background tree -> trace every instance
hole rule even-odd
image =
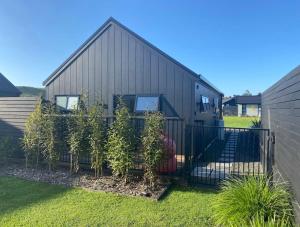
[[[163,155],[163,143],[162,134],[164,126],[164,122],[163,115],[158,112],[156,113],[147,113],[145,119],[145,126],[142,138],[143,149],[144,165],[144,176],[146,183],[149,183],[150,187],[155,187],[157,180],[157,169],[162,159]]]
[[[69,150],[71,158],[70,163],[70,172],[73,173],[77,173],[79,170],[79,160],[80,156],[88,151],[89,151],[89,131],[87,119],[87,109],[85,103],[85,98],[86,97],[82,96],[79,98],[79,102],[77,108],[73,110],[71,114],[70,115],[68,124],[69,126],[69,133],[68,140]]]
[[[109,133],[107,147],[107,158],[113,174],[115,176],[124,178],[126,183],[128,177],[128,171],[133,165],[132,153],[134,149],[134,143],[133,145],[134,136],[134,132],[131,124],[130,115],[128,110],[126,106],[121,102],[118,106],[116,113],[116,118],[109,130]]]
[[[89,139],[90,144],[91,148],[90,153],[91,151],[91,168],[94,169],[95,173],[95,177],[100,177],[98,176],[102,175],[103,166],[105,159],[105,126],[103,118],[103,106],[99,103],[98,102],[90,108],[89,113],[90,134]]]
[[[243,94],[243,96],[252,96],[252,93],[248,90],[246,90]]]
[[[42,145],[42,140],[43,118],[43,109],[42,100],[40,100],[35,107],[34,111],[31,113],[25,124],[24,136],[23,137],[22,142],[25,153],[26,163],[26,169],[28,165],[28,160],[31,158],[35,159],[36,168],[38,167],[39,161]]]

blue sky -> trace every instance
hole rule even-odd
[[[263,0],[243,1],[239,0],[233,1],[212,0],[202,1],[169,1],[165,0],[153,1],[116,1],[112,0],[106,1],[72,1],[54,0],[49,1],[31,0],[0,0],[0,71],[16,85],[42,86],[42,81],[47,77],[109,17],[112,16],[156,46],[194,71],[203,75],[227,95],[242,94],[247,88],[254,94],[263,91],[294,68],[300,63],[300,1],[268,1]]]

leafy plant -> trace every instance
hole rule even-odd
[[[164,121],[162,113],[156,112],[158,113],[147,113],[145,119],[145,126],[142,139],[143,148],[144,166],[144,176],[145,180],[151,187],[155,187],[157,179],[157,169],[160,162],[163,156],[163,146],[162,133],[164,125]]]
[[[103,166],[105,159],[105,125],[103,119],[103,108],[101,104],[97,103],[91,107],[89,111],[89,115],[90,133],[89,140],[91,148],[91,167],[95,172],[95,176],[98,177],[103,174],[102,173]]]
[[[48,164],[49,171],[50,171],[59,159],[59,149],[58,144],[59,146],[58,131],[58,118],[56,114],[55,106],[50,103],[47,103],[44,108],[44,112],[42,126],[42,132],[41,136],[42,142],[42,153]]]
[[[259,119],[255,119],[251,121],[251,128],[261,128],[262,124],[261,120]]]
[[[293,213],[290,200],[290,195],[285,184],[277,182],[272,182],[267,176],[259,176],[257,177],[233,178],[226,181],[222,187],[222,191],[217,196],[213,204],[214,215],[213,216],[217,225],[231,225],[235,226],[244,223],[249,226],[251,222],[257,222],[257,218],[265,221],[272,220],[276,222],[284,219],[288,223],[293,223]]]
[[[80,156],[88,151],[89,151],[89,129],[87,119],[87,108],[86,108],[84,96],[80,96],[79,103],[77,109],[74,110],[70,115],[68,124],[69,126],[69,132],[68,141],[71,159],[70,162],[70,172],[72,173],[76,173],[78,172],[80,167],[79,164],[79,160]]]
[[[263,216],[256,215],[251,221],[250,224],[245,224],[241,226],[262,227],[283,227],[294,226],[290,221],[288,217],[289,216],[283,216],[282,218],[278,219],[276,217],[270,218],[269,217],[266,221]]]
[[[27,169],[29,159],[35,159],[36,168],[38,167],[41,150],[43,144],[42,140],[43,120],[43,107],[42,100],[40,100],[36,105],[34,110],[30,115],[25,124],[24,137],[23,135],[22,143],[25,153],[26,163],[26,167]]]
[[[134,148],[133,142],[134,136],[133,129],[131,124],[129,112],[126,106],[122,102],[118,107],[116,111],[116,118],[109,130],[108,136],[107,149],[107,158],[113,174],[115,176],[124,178],[126,183],[128,176],[128,171],[133,165],[132,153]]]

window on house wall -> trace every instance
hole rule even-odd
[[[58,110],[68,111],[77,109],[79,100],[79,96],[56,96],[56,106],[60,109]]]
[[[202,96],[202,102],[203,108],[202,108],[204,112],[206,112],[210,110],[210,105],[209,98],[205,96]]]
[[[244,117],[247,113],[247,105],[246,104],[242,104],[242,114]]]
[[[114,98],[114,109],[116,109],[120,103],[121,100],[128,109],[130,113],[133,113],[134,111],[135,102],[136,96],[134,95],[115,95]]]
[[[151,111],[149,112],[159,111],[159,96],[137,96],[135,108],[135,112],[144,112]]]

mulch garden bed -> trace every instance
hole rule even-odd
[[[94,191],[98,191],[111,192],[123,195],[132,196],[137,196],[150,198],[155,200],[159,200],[166,192],[171,185],[169,179],[161,179],[156,188],[155,189],[151,188],[144,184],[142,176],[140,175],[131,176],[127,183],[124,182],[124,180],[117,179],[106,173],[103,177],[97,178],[94,177],[91,171],[82,171],[77,174],[70,174],[68,170],[64,168],[60,168],[54,171],[48,171],[44,169],[38,169],[26,168],[22,165],[18,164],[12,164],[14,165],[2,166],[0,168],[0,176],[13,176],[28,180],[53,184],[63,185],[67,187],[77,187],[85,189]]]

